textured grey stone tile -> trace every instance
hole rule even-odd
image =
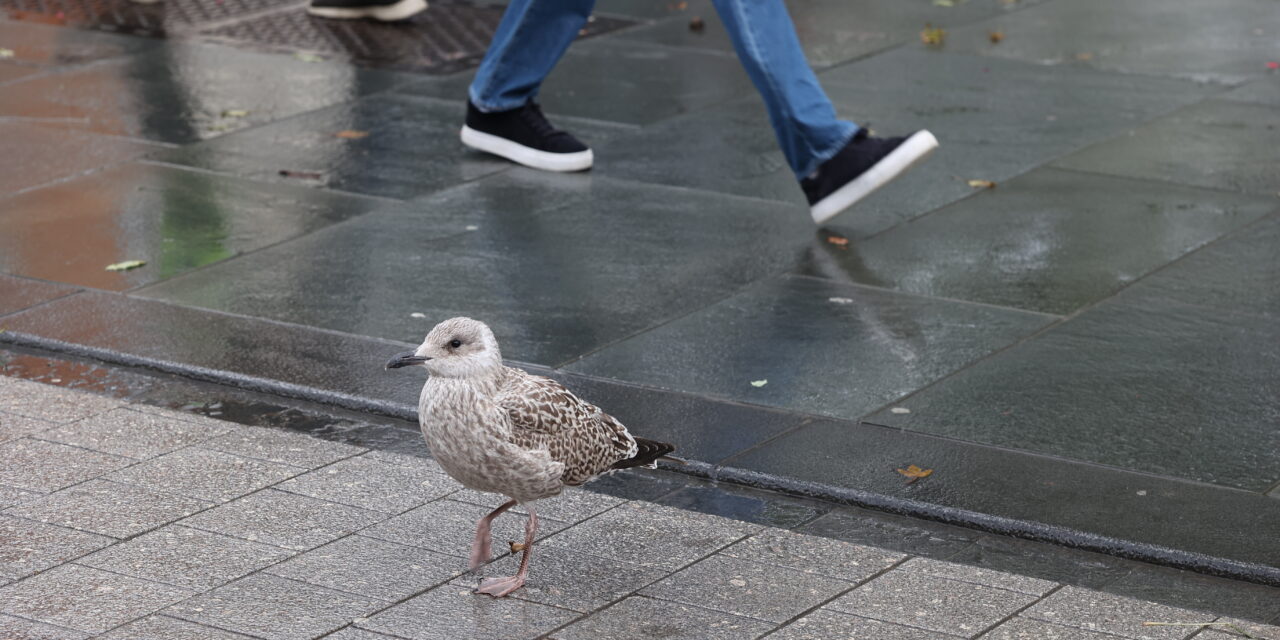
[[[7,513],[120,538],[131,536],[179,519],[211,506],[210,502],[182,496],[151,491],[146,488],[102,480],[92,480],[10,509]]]
[[[462,489],[461,485],[447,476],[419,467],[385,463],[368,456],[361,456],[337,462],[281,483],[277,488],[291,492],[387,513],[400,513]]]
[[[0,615],[0,637],[9,640],[82,640],[89,637],[89,634],[4,615]]]
[[[1008,573],[925,558],[913,558],[894,570],[948,579],[1004,589],[1034,596],[1042,596],[1058,586],[1055,582]]]
[[[0,410],[19,415],[60,423],[70,422],[105,412],[122,405],[122,401],[88,393],[72,391],[55,386],[5,377],[9,382],[0,386]]]
[[[239,499],[184,520],[184,525],[295,550],[310,549],[363,528],[383,518],[383,514],[280,491],[268,490]]]
[[[827,605],[834,610],[884,621],[918,627],[936,632],[972,636],[1034,601],[1035,597],[1010,591],[920,574],[895,570],[874,579]]]
[[[1168,626],[1164,627],[1143,627],[1142,621],[1176,622],[1206,622],[1206,614],[1134,599],[1067,586],[1022,612],[1021,616],[1086,630],[1107,633],[1137,640],[1174,640],[1188,637],[1194,630],[1187,627]]]
[[[83,631],[102,632],[129,621],[146,615],[191,595],[191,591],[76,565],[68,563],[0,589],[0,612]]]
[[[454,640],[460,638],[471,640],[520,640],[536,638],[579,615],[569,611],[512,598],[498,599],[473,593],[465,587],[449,585],[433,590],[356,623],[358,627],[415,640]]]
[[[840,638],[863,640],[919,640],[925,637],[925,630],[894,624],[820,608],[792,622],[777,632],[768,636],[772,640],[833,640]]]
[[[1000,625],[986,635],[982,636],[983,640],[1114,640],[1115,636],[1076,628],[1058,625],[1018,616]]]
[[[434,459],[380,450],[374,450],[366,453],[363,457],[386,463],[415,468],[442,474],[447,474]]]
[[[514,597],[582,612],[592,611],[657,580],[667,574],[664,570],[614,560],[546,545],[534,545],[526,585],[511,595]],[[519,554],[511,554],[485,567],[479,572],[485,577],[497,577],[514,575],[518,569]],[[464,576],[453,582],[471,588],[478,587],[481,576]]]
[[[146,459],[215,437],[227,431],[229,427],[213,430],[206,426],[173,420],[158,415],[119,408],[41,433],[40,438],[136,459]]]
[[[353,627],[347,627],[330,635],[323,637],[327,640],[388,640],[392,637]]]
[[[419,548],[384,541],[353,534],[266,569],[268,573],[389,602],[403,598],[449,580],[465,570],[465,566],[454,557]]]
[[[666,640],[739,640],[758,637],[772,628],[774,624],[720,612],[637,596],[633,596],[611,607],[579,621],[552,635],[555,640],[634,640],[638,638],[662,638]]]
[[[5,460],[5,464],[0,466],[0,483],[11,487],[39,492],[51,492],[107,473],[134,463],[131,459],[86,450],[61,444],[26,438],[0,443],[0,460]]]
[[[362,453],[367,449],[341,443],[323,440],[303,434],[280,429],[253,427],[241,427],[233,432],[212,440],[204,445],[208,448],[257,459],[303,467],[314,468]]]
[[[348,624],[355,618],[375,609],[379,604],[375,601],[274,576],[258,574],[237,581],[170,607],[165,613],[179,618],[272,640],[300,640],[312,638]]]
[[[1229,625],[1206,627],[1204,632],[1196,636],[1197,640],[1227,640],[1231,638],[1246,638],[1250,636],[1260,640],[1280,640],[1280,626],[1274,626],[1233,618],[1220,618],[1216,622]],[[1240,630],[1249,635],[1241,635]],[[1232,626],[1239,628],[1234,630]]]
[[[680,571],[642,590],[641,594],[739,615],[781,623],[853,587],[855,583],[731,557],[715,555]]]
[[[304,472],[302,468],[243,457],[200,447],[192,447],[158,457],[112,475],[111,479],[163,491],[220,502],[224,502],[257,490]]]
[[[19,504],[38,498],[45,494],[15,488],[7,486],[0,485],[0,509]]]
[[[559,496],[535,501],[533,505],[539,517],[546,517],[567,522],[579,522],[624,502],[626,500],[577,488],[568,488]],[[449,498],[493,509],[507,499],[496,494],[464,489]],[[511,510],[520,513],[528,513],[523,506],[517,506]]]
[[[724,555],[818,574],[853,582],[865,579],[905,558],[905,554],[812,535],[771,528],[735,544],[720,552]]]
[[[672,570],[680,568],[762,528],[758,526],[718,517],[649,504],[632,502],[620,506],[548,539],[550,545],[627,562]]]
[[[162,615],[153,615],[117,628],[106,634],[99,636],[100,640],[249,640],[250,637]]]
[[[57,426],[57,423],[6,412],[0,412],[0,442],[17,439],[49,430]]]
[[[478,520],[490,512],[489,508],[443,499],[422,506],[382,522],[360,533],[379,539],[425,548],[450,555],[468,557]],[[504,513],[493,522],[491,532],[494,556],[500,555],[508,550],[507,541],[523,541],[526,518],[518,514]],[[538,538],[542,539],[564,528],[569,524],[540,516]]]
[[[80,564],[150,580],[202,591],[215,587],[289,557],[292,553],[281,548],[251,542],[191,528],[176,525],[164,527],[77,560]]]
[[[76,558],[113,543],[111,538],[0,514],[0,575],[14,578],[23,577]]]

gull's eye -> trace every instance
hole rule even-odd
[[[454,349],[458,348],[463,345],[461,341],[457,339],[454,339],[450,341],[449,346]]]

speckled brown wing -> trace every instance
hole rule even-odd
[[[498,393],[498,406],[506,412],[512,426],[512,443],[527,449],[543,449],[549,452],[553,460],[564,463],[563,481],[568,485],[579,485],[612,468],[618,462],[635,456],[638,448],[635,440],[622,424],[593,405],[580,399],[556,381],[509,367],[505,383]]]

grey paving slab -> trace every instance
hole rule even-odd
[[[269,429],[248,427],[239,429],[211,440],[203,446],[210,449],[271,462],[309,468],[315,468],[363,453],[366,449],[336,442],[332,442],[283,429]]]
[[[643,597],[634,596],[556,632],[550,636],[556,640],[630,640],[634,638],[668,638],[674,640],[735,640],[758,637],[771,629],[773,624],[750,618],[745,618],[721,612]]]
[[[1251,82],[1231,91],[1217,96],[1219,99],[1258,103],[1274,106],[1280,106],[1280,82],[1273,77]]]
[[[0,100],[0,115],[16,118],[42,118],[47,124],[104,134],[139,138],[172,143],[184,143],[213,137],[391,88],[403,80],[397,74],[357,69],[335,62],[311,63],[292,57],[256,53],[227,47],[169,39],[159,47],[116,60],[22,80],[9,86]],[[292,91],[282,93],[274,90],[286,82]]]
[[[539,517],[546,517],[566,522],[578,522],[608,510],[624,502],[623,499],[582,489],[567,488],[558,496],[535,501],[533,505]],[[494,494],[464,489],[449,497],[450,499],[482,506],[492,509],[502,502],[503,498]],[[512,508],[513,513],[527,513],[527,509],[522,504]]]
[[[294,550],[308,550],[371,525],[386,516],[379,513],[274,490],[266,490],[239,499],[184,520],[183,525]]]
[[[768,637],[773,640],[828,640],[834,638],[855,638],[869,640],[917,640],[925,631],[918,628],[894,624],[820,608],[793,621]],[[951,638],[956,636],[944,634],[937,637]]]
[[[830,503],[793,497],[782,494],[735,485],[692,479],[685,486],[655,501],[660,504],[752,523],[788,529],[803,525],[830,511],[834,507]]]
[[[782,623],[826,601],[855,586],[854,582],[837,579],[717,554],[696,563],[641,590],[640,594],[747,617]]]
[[[424,469],[380,462],[367,455],[343,460],[280,483],[276,488],[290,492],[387,513],[400,513],[460,490],[462,486],[445,475]]]
[[[27,155],[23,163],[5,163],[5,172],[0,177],[0,194],[12,194],[65,178],[92,171],[111,164],[135,159],[155,150],[154,146],[141,142],[80,132],[64,131],[35,125],[47,117],[56,120],[57,116],[34,113],[31,122],[0,122],[0,133],[10,148],[23,149]],[[26,83],[40,80],[42,76],[31,76],[26,79],[6,84],[6,93]]]
[[[40,73],[42,69],[9,63],[0,63],[0,84],[4,84],[10,82],[26,77]]]
[[[397,544],[353,534],[266,569],[267,573],[390,603],[405,598],[452,579],[466,569],[454,557],[415,547]]]
[[[1279,477],[1267,470],[1275,469],[1280,435],[1269,427],[1280,399],[1266,389],[1274,374],[1277,339],[1275,322],[1249,316],[1226,316],[1212,309],[1155,301],[1139,307],[1120,303],[1105,303],[1035,339],[998,355],[900,403],[909,413],[882,412],[868,419],[873,423],[994,445],[1014,447],[1136,470],[1258,491],[1268,489]],[[1063,424],[1075,425],[1069,432],[1061,429]]]
[[[948,561],[1096,589],[1122,578],[1133,570],[1133,564],[1113,556],[1040,543],[1002,536],[983,536],[974,543],[950,557]]]
[[[16,274],[108,290],[123,290],[155,282],[312,231],[372,209],[381,202],[290,185],[267,185],[243,179],[149,164],[129,163],[73,180],[24,193],[7,200],[0,218],[0,268]],[[105,266],[129,260],[146,260],[146,266],[126,271],[106,271]],[[56,241],[63,251],[37,252],[23,249],[52,241]],[[67,238],[66,228],[78,229]]]
[[[381,522],[361,532],[364,535],[387,541],[419,547],[459,557],[468,557],[478,520],[496,507],[499,501],[485,507],[445,499],[432,502]],[[507,552],[506,541],[523,541],[526,518],[518,514],[512,515],[508,512],[492,522],[491,537],[495,556]],[[540,517],[538,538],[544,538],[566,527],[568,523],[549,518]]]
[[[0,470],[0,483],[16,488],[40,492],[50,492],[97,477],[133,463],[130,459],[101,453],[61,444],[24,438],[0,443],[0,458],[8,461]]]
[[[91,636],[86,633],[44,624],[11,616],[0,615],[0,634],[4,634],[4,637],[16,640],[83,640]]]
[[[984,192],[873,237],[844,246],[829,245],[823,256],[804,265],[805,274],[930,296],[979,302],[1064,316],[1105,297],[1200,246],[1276,210],[1278,204],[1274,195],[1252,197],[1164,184],[1040,168]]]
[[[104,640],[246,640],[250,637],[162,615],[153,615],[120,627],[98,637]]]
[[[1195,637],[1205,640],[1225,640],[1229,638],[1247,638],[1251,636],[1256,639],[1269,640],[1280,640],[1280,627],[1254,623],[1244,620],[1232,618],[1218,618],[1217,623],[1224,623],[1220,626],[1207,627],[1204,631]]]
[[[102,396],[74,392],[60,387],[5,377],[6,382],[0,385],[0,409],[8,413],[60,423],[70,422],[106,412],[121,405],[122,401]],[[6,319],[6,328],[13,331],[15,324]]]
[[[1059,585],[1055,582],[1016,574],[925,558],[913,558],[894,569],[901,572],[941,578],[999,588],[1033,596],[1043,596]]]
[[[718,517],[694,513],[647,503],[632,502],[618,507],[549,538],[547,545],[646,566],[675,570],[711,554],[737,540],[759,531],[761,527]]]
[[[3,508],[23,503],[38,498],[44,494],[18,489],[6,486],[0,486],[0,508]]]
[[[41,281],[4,275],[0,275],[0,316],[37,305],[75,292],[76,288]]]
[[[1129,287],[1120,294],[1120,299],[1138,305],[1151,304],[1153,300],[1171,300],[1186,304],[1201,305],[1213,310],[1249,313],[1270,317],[1280,316],[1280,295],[1273,283],[1280,281],[1280,261],[1273,250],[1276,242],[1280,241],[1280,216],[1271,216],[1208,246]]]
[[[137,459],[147,459],[216,437],[230,430],[229,426],[213,427],[168,419],[157,415],[121,408],[52,429],[39,434],[38,438]]]
[[[771,528],[743,540],[721,551],[720,555],[798,570],[825,576],[852,583],[864,580],[906,558],[905,554],[897,553],[878,548],[854,544],[834,539]]]
[[[0,612],[72,629],[90,632],[102,632],[165,607],[191,595],[191,591],[76,565],[68,563],[0,589]]]
[[[1014,617],[981,637],[986,640],[1112,640],[1118,636],[1085,630],[1077,628],[1053,624],[1038,620],[1020,617]]]
[[[1151,118],[1207,96],[1215,89],[1188,82],[1159,78],[1138,78],[1074,68],[1047,68],[1041,65],[903,47],[821,73],[818,77],[840,116],[869,127],[878,135],[897,135],[927,127],[942,143],[928,161],[826,225],[851,238],[865,237],[972,194],[968,179],[1003,181],[1072,151],[1130,129]],[[670,120],[610,142],[598,149],[595,173],[803,204],[802,194],[782,156],[759,99],[752,96],[702,112]],[[687,145],[688,139],[715,139],[716,145]],[[671,148],[683,151],[673,158]]]
[[[33,435],[38,435],[42,432],[51,430],[58,427],[57,423],[8,413],[0,412],[0,441],[16,440]]]
[[[152,489],[219,502],[225,502],[302,473],[303,468],[248,458],[198,447],[189,447],[139,464],[112,475],[111,479]]]
[[[0,548],[0,575],[11,578],[20,578],[66,562],[106,546],[115,541],[110,538],[6,515],[0,515],[0,538],[5,542]]]
[[[176,525],[172,525],[150,532],[79,559],[78,564],[200,591],[211,589],[289,557],[292,553],[284,549]]]
[[[349,192],[403,199],[414,198],[511,168],[507,160],[466,150],[457,137],[465,112],[465,91],[447,102],[394,94],[376,96],[331,107],[201,143],[151,154],[152,159],[260,180],[323,187]],[[576,119],[556,121],[586,139],[606,140],[617,133],[619,128]],[[335,134],[344,131],[358,131],[368,135],[356,138],[339,138]],[[304,178],[281,175],[281,170],[318,174]]]
[[[528,578],[524,586],[511,596],[518,598],[580,612],[591,612],[632,593],[664,577],[667,573],[661,569],[633,564],[546,545],[536,545],[532,553]],[[514,575],[518,572],[519,555],[508,555],[485,567],[482,572],[483,577],[497,577]],[[464,576],[450,584],[474,589],[480,585],[481,576]]]
[[[1280,162],[1269,152],[1280,140],[1280,110],[1269,106],[1227,101],[1210,100],[1184,108],[1135,129],[1131,133],[1088,148],[1054,162],[1054,166],[1273,196],[1280,190]]]
[[[327,636],[325,636],[326,640],[385,640],[392,637],[381,634],[371,632],[353,627],[347,627]]]
[[[522,640],[535,638],[577,617],[578,613],[512,598],[497,599],[473,594],[470,589],[447,584],[355,623],[357,627],[413,640],[450,640],[454,638],[465,637],[477,640]]]
[[[1193,14],[1200,5],[1191,0],[1164,2],[1149,0],[1119,3],[1090,0],[1082,2],[1062,3],[1051,2],[951,31],[946,39],[946,49],[1055,65],[1086,66],[1129,74],[1178,76],[1202,81],[1235,82],[1267,73],[1266,62],[1274,59],[1274,34],[1280,23],[1271,5],[1264,0],[1229,0],[1216,4],[1213,19],[1199,19]],[[987,33],[997,29],[1006,36],[997,44],[992,44]]]
[[[126,538],[177,520],[212,506],[213,502],[150,490],[146,488],[100,479],[94,479],[9,509],[6,513],[119,538]]]
[[[1051,623],[1135,639],[1147,640],[1187,638],[1196,631],[1196,627],[1164,626],[1143,626],[1141,622],[1150,621],[1183,623],[1206,621],[1203,613],[1067,586],[1022,612],[1021,616]]]
[[[578,42],[569,50],[542,84],[537,98],[547,113],[636,125],[649,124],[670,116],[706,108],[754,90],[736,58],[720,54],[695,51],[677,51],[666,48],[611,38]],[[454,99],[465,96],[472,74],[462,74],[442,81],[435,79],[409,85],[401,90],[415,94]]]
[[[1035,596],[917,573],[895,570],[882,575],[826,605],[834,610],[884,621],[918,627],[936,632],[972,637],[1037,600]]]
[[[301,640],[315,637],[349,624],[353,619],[377,608],[377,601],[264,574],[256,574],[194,597],[166,609],[165,614],[187,620],[271,640]]]
[[[760,277],[786,269],[793,263],[797,242],[808,241],[809,226],[775,204],[591,177],[522,171],[506,173],[404,205],[402,209],[367,217],[144,290],[143,295],[207,308],[416,343],[438,321],[461,314],[482,319],[494,329],[505,356],[522,362],[559,363],[698,307]],[[431,276],[406,289],[402,278],[406,264]],[[316,269],[315,255],[329,256],[324,269]],[[346,292],[363,291],[358,306]],[[462,234],[437,240],[446,228]]]
[[[799,533],[821,536],[895,552],[945,559],[972,545],[982,535],[974,530],[900,516],[843,506],[798,529]]]
[[[597,352],[570,366],[572,370],[656,386],[680,389],[747,402],[847,418],[868,414],[892,399],[911,392],[1042,327],[1051,320],[1048,316],[915,297],[803,277],[774,278],[713,306]],[[667,348],[679,343],[681,350]]]
[[[1226,579],[1194,572],[1152,565],[1135,563],[1133,570],[1126,575],[1105,586],[1101,590],[1119,595],[1212,614],[1234,616],[1258,622],[1268,622],[1280,613],[1280,588]]]

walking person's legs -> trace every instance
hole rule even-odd
[[[782,0],[713,0],[743,65],[763,99],[780,146],[808,199],[815,222],[823,223],[895,178],[934,149],[938,143],[928,131],[919,131],[906,138],[883,139],[872,137],[854,123],[840,120],[808,64]]]
[[[462,142],[470,147],[498,155],[527,166],[554,171],[576,171],[590,168],[593,159],[591,150],[567,132],[555,129],[545,118],[535,100],[542,82],[566,51],[590,16],[595,0],[513,0],[506,10],[488,50],[470,87],[466,121],[461,133]]]

